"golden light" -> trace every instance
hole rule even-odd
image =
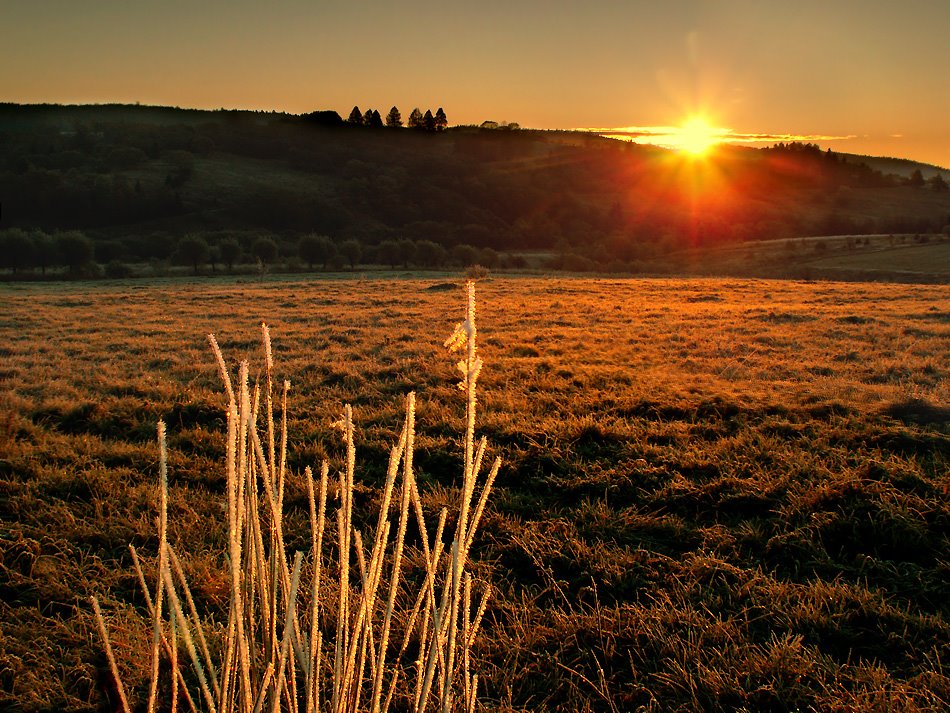
[[[681,125],[674,135],[676,148],[686,153],[696,156],[700,156],[706,153],[720,141],[724,131],[710,125],[708,121],[700,116],[693,116]]]

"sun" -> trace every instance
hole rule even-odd
[[[714,127],[704,118],[700,116],[691,116],[678,129],[675,136],[677,148],[685,153],[698,157],[704,155],[720,141],[721,130]]]

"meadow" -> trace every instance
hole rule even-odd
[[[944,286],[731,279],[603,279],[512,277],[479,280],[479,433],[504,462],[470,554],[472,569],[495,590],[471,656],[482,681],[481,709],[504,711],[823,710],[937,711],[950,707],[948,582],[950,578],[950,288]],[[11,710],[111,710],[117,703],[88,597],[101,601],[123,676],[141,707],[146,693],[151,632],[127,545],[153,560],[157,550],[158,472],[157,421],[168,424],[169,531],[203,616],[220,618],[227,586],[221,565],[227,535],[222,508],[226,402],[206,335],[213,331],[229,363],[261,364],[260,321],[269,324],[277,379],[290,379],[286,543],[291,552],[311,540],[303,469],[327,458],[335,471],[345,458],[334,423],[349,402],[356,427],[358,519],[375,506],[408,391],[416,392],[416,472],[427,516],[459,498],[464,411],[454,359],[442,345],[464,313],[462,282],[456,277],[401,279],[318,278],[131,281],[0,286],[0,704]]]

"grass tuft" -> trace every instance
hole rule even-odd
[[[909,398],[891,403],[884,409],[884,413],[892,418],[903,422],[946,427],[950,424],[950,407],[934,404],[924,399],[916,398]]]

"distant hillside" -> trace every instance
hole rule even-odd
[[[764,149],[724,148],[708,161],[690,159],[666,150],[610,140],[584,133],[457,127],[440,132],[348,126],[332,111],[307,115],[129,106],[27,106],[0,104],[0,230],[81,231],[103,246],[102,258],[136,261],[170,258],[184,234],[202,235],[213,248],[226,238],[239,241],[247,252],[260,236],[271,236],[282,255],[294,255],[299,237],[312,232],[373,247],[387,241],[426,240],[448,249],[461,244],[505,250],[542,249],[577,255],[602,265],[648,259],[687,247],[825,234],[937,232],[950,222],[950,190],[929,182],[915,186],[892,176],[879,161],[823,152],[814,146],[795,144]]]
[[[945,180],[950,182],[950,169],[906,159],[883,157],[876,157],[853,154],[840,154],[848,158],[849,162],[866,164],[871,168],[886,175],[890,174],[908,178],[918,169],[924,178],[930,178],[938,173]]]

